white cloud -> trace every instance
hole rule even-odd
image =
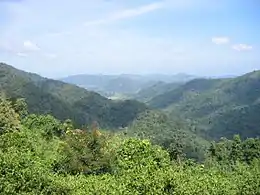
[[[3,40],[5,41],[0,41],[0,52],[9,54],[21,57],[28,57],[30,53],[39,52],[40,50],[40,48],[36,44],[29,40],[21,41],[14,39],[13,40],[9,38],[10,39]]]
[[[110,1],[101,0],[93,1],[88,1],[76,0],[72,1],[52,0],[39,1],[31,0],[27,0],[22,4],[15,4],[10,5],[6,8],[9,19],[6,26],[0,29],[0,41],[4,41],[0,50],[0,54],[9,59],[15,64],[26,63],[24,66],[30,67],[30,71],[35,71],[50,75],[75,74],[82,72],[108,73],[117,72],[146,72],[169,71],[176,72],[185,71],[185,67],[189,66],[197,71],[201,67],[202,72],[207,70],[208,63],[218,61],[218,65],[221,60],[226,64],[231,55],[236,63],[238,56],[232,50],[212,49],[213,44],[226,44],[231,47],[229,38],[218,34],[214,37],[210,34],[207,39],[200,34],[195,34],[191,32],[181,34],[182,30],[186,30],[185,24],[175,31],[175,27],[184,19],[177,17],[187,12],[195,10],[204,10],[215,9],[215,4],[205,0],[184,0],[180,1],[172,0],[152,0],[154,3],[146,3],[150,1],[120,1],[116,0]],[[124,23],[125,21],[134,19],[135,20],[144,16],[148,21],[141,20],[136,23]],[[167,28],[160,29],[161,25],[160,22],[172,24]],[[26,61],[20,59],[27,56]],[[213,43],[209,44],[211,37]],[[167,14],[161,14],[163,10]],[[153,17],[149,17],[150,13]],[[148,28],[144,25],[149,25]]]
[[[27,40],[23,42],[23,49],[29,52],[33,51],[37,51],[41,49],[34,43],[29,40]]]
[[[212,42],[218,45],[225,44],[229,43],[230,39],[227,37],[213,37],[212,40]]]
[[[13,53],[18,55],[19,54],[23,54],[28,52],[37,51],[41,49],[35,44],[28,40],[22,42],[14,39],[9,38],[9,39],[2,41],[0,45],[1,49],[7,52]]]
[[[107,17],[108,18],[96,20],[90,21],[85,22],[84,25],[87,26],[104,24],[115,21],[125,19],[134,17],[151,12],[159,9],[164,7],[164,3],[162,2],[155,2],[157,3],[153,3],[146,5],[134,8],[135,9],[127,9],[120,11],[114,13]]]
[[[253,49],[254,48],[250,45],[244,44],[236,44],[232,46],[233,49],[239,51],[248,51]]]

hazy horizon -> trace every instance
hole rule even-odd
[[[0,60],[19,69],[36,73],[49,78],[62,78],[70,75],[85,74],[101,74],[105,75],[124,74],[136,74],[140,75],[151,74],[165,74],[172,75],[182,73],[198,76],[212,76],[241,75],[245,73],[260,69],[260,60],[259,56],[260,50],[260,11],[260,2],[256,0],[247,1],[237,0],[185,0],[181,1],[169,0],[147,0],[139,1],[135,0],[126,2],[114,0],[84,1],[80,0],[68,1],[55,0],[38,1],[32,0],[0,0]]]

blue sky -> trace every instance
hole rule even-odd
[[[260,68],[260,0],[134,0],[129,1],[119,0],[46,0],[42,1],[30,0],[0,0],[0,60],[21,69],[54,78],[73,74],[90,73],[116,74],[123,73],[137,73],[141,74],[158,73],[175,74],[181,72],[199,75],[227,75],[241,74]]]

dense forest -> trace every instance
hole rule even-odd
[[[260,132],[259,128],[260,124],[258,117],[260,113],[260,106],[259,102],[260,92],[260,71],[255,71],[235,78],[221,79],[196,79],[188,82],[180,86],[175,89],[159,95],[151,99],[148,103],[150,107],[161,109],[169,113],[173,118],[177,115],[180,116],[188,121],[192,121],[191,123],[196,126],[197,134],[201,134],[208,139],[219,139],[222,137],[232,138],[234,134],[240,134],[242,138],[253,137],[260,136]]]
[[[212,142],[207,150],[205,160],[200,163],[185,157],[182,152],[181,140],[171,140],[170,149],[166,150],[146,139],[131,137],[125,134],[111,132],[99,130],[95,123],[91,128],[82,130],[74,128],[70,120],[61,122],[50,115],[42,115],[28,114],[25,101],[21,99],[11,101],[1,98],[0,103],[0,156],[0,194],[220,194],[246,194],[251,195],[260,193],[260,138],[250,138],[242,141],[237,134],[232,140],[224,139],[218,142]]]
[[[74,85],[41,77],[37,75],[21,71],[5,64],[0,64],[0,194],[193,194],[246,194],[251,195],[260,194],[260,152],[259,123],[257,119],[260,113],[259,106],[260,89],[259,91],[260,72],[256,71],[236,78],[220,79],[197,79],[183,83],[162,83],[154,85],[142,90],[144,95],[145,104],[136,100],[112,101],[96,93]],[[158,93],[149,93],[158,90]]]
[[[73,120],[73,121],[77,127],[96,121],[103,127],[115,128],[127,126],[140,113],[147,109],[146,105],[134,100],[118,101],[112,101],[94,92],[69,84],[62,82],[41,77],[38,75],[29,73],[16,69],[13,67],[6,64],[0,63],[0,92],[5,94],[7,97],[16,98],[25,98],[28,105],[28,109],[30,113],[43,114],[51,114],[60,120],[64,120],[68,118]]]

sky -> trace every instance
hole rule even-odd
[[[185,73],[203,76],[236,75],[251,71],[260,69],[260,0],[139,0],[43,0],[0,0],[0,61],[7,63],[25,71],[34,72],[46,77],[55,78],[78,74],[119,74],[123,73],[134,74],[148,74],[159,73],[168,74]]]

